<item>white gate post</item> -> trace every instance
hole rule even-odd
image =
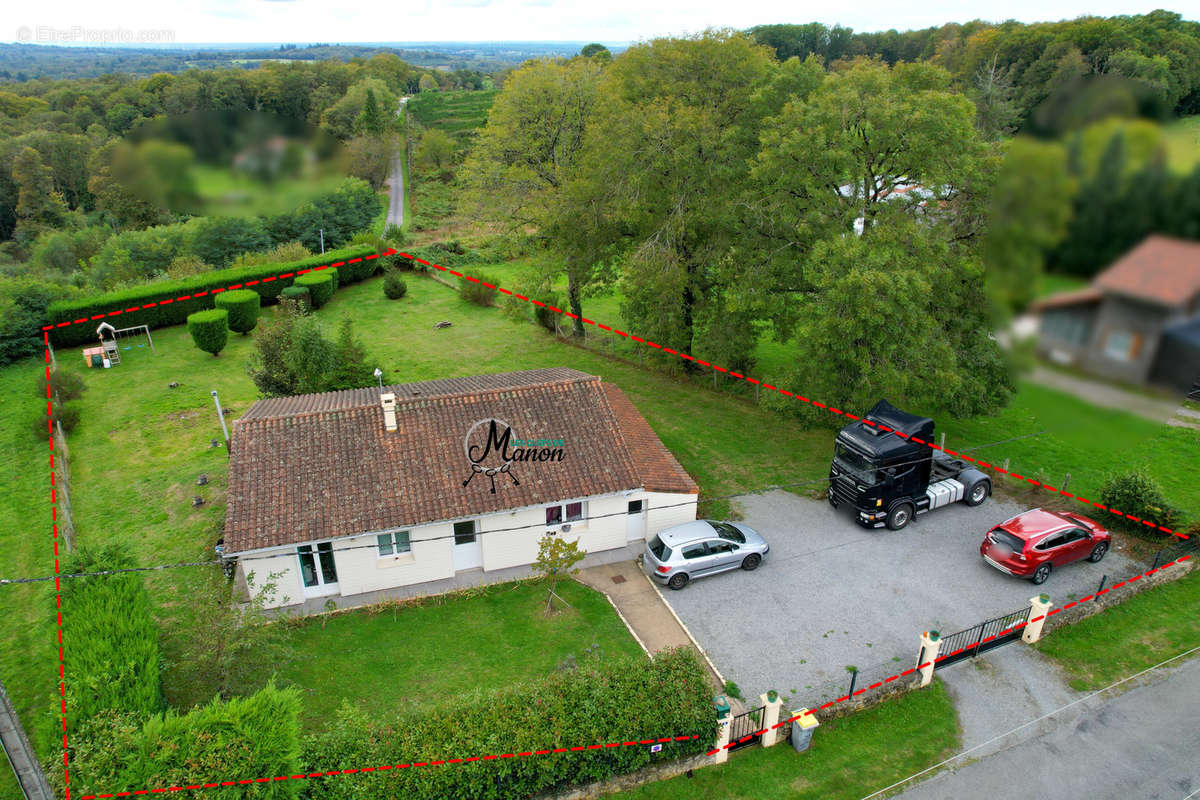
[[[728,711],[718,717],[719,727],[717,740],[714,746],[716,750],[712,757],[712,764],[721,764],[727,761],[729,754],[729,749],[727,746],[730,740],[732,716]]]
[[[920,656],[917,666],[921,676],[920,688],[926,686],[932,681],[936,660],[940,650],[941,640],[938,631],[927,631],[922,633]]]
[[[770,747],[777,743],[780,737],[780,726],[778,725],[783,702],[775,691],[759,695],[763,708],[763,716],[760,727],[764,732],[760,738],[761,747]]]
[[[1042,594],[1030,599],[1031,610],[1028,623],[1025,627],[1021,637],[1024,642],[1031,644],[1040,640],[1043,628],[1052,602],[1047,594]]]

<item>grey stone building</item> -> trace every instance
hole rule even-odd
[[[1030,307],[1039,317],[1038,353],[1054,362],[1076,366],[1098,376],[1137,384],[1154,383],[1188,392],[1200,377],[1200,243],[1151,235],[1097,276],[1089,288],[1047,297]]]

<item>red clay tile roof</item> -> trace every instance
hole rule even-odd
[[[1033,303],[1029,306],[1029,311],[1036,312],[1071,306],[1097,303],[1103,299],[1103,292],[1096,287],[1088,287],[1083,289],[1054,294]]]
[[[1093,284],[1098,288],[1172,307],[1186,305],[1200,292],[1200,242],[1187,241],[1152,234],[1095,278]]]
[[[623,394],[594,377],[567,367],[399,385],[386,388],[397,395],[397,432],[386,432],[377,388],[261,400],[234,423],[224,544],[230,553],[479,515],[634,489],[692,492],[697,488]],[[505,474],[497,475],[495,495],[486,476],[476,474],[466,488],[461,484],[473,474],[464,450],[464,437],[475,422],[493,417],[507,422],[519,438],[564,439],[563,461],[513,462],[510,469],[518,484]]]

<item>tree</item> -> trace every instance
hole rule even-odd
[[[1168,205],[1166,229],[1171,235],[1200,241],[1200,165],[1197,165],[1189,174],[1179,179],[1176,183],[1172,198]]]
[[[299,312],[295,304],[287,300],[280,300],[272,325],[259,325],[254,334],[254,350],[247,361],[247,372],[261,394],[266,397],[287,396],[298,393],[297,382],[288,362],[288,355],[291,349],[294,328]]]
[[[741,234],[737,205],[728,201],[744,187],[746,161],[755,153],[761,121],[754,92],[767,83],[776,68],[770,49],[755,44],[742,33],[709,31],[692,37],[656,40],[631,47],[602,72],[595,122],[588,127],[574,202],[583,208],[596,209],[597,232],[590,247],[619,246],[625,260],[623,317],[642,335],[689,356],[696,345],[696,320],[717,286],[713,266]]]
[[[380,111],[373,88],[367,87],[363,107],[356,121],[356,133],[377,136],[383,133],[385,122]]]
[[[1012,133],[1019,117],[1019,110],[1014,99],[1014,90],[1007,67],[998,67],[997,57],[994,53],[991,62],[979,67],[975,74],[970,96],[977,106],[976,123],[982,135],[989,140],[1000,139]]]
[[[1066,236],[1050,258],[1050,263],[1054,269],[1082,276],[1090,277],[1109,264],[1114,253],[1110,243],[1109,231],[1120,224],[1116,217],[1120,211],[1119,197],[1125,186],[1126,156],[1124,133],[1117,132],[1108,142],[1094,175],[1081,183]]]
[[[455,142],[449,135],[439,128],[433,128],[425,131],[421,136],[416,155],[417,160],[420,165],[437,170],[443,177],[447,175],[455,154]]]
[[[23,147],[13,161],[12,176],[19,188],[16,212],[17,222],[13,237],[20,242],[32,243],[40,233],[62,226],[66,220],[68,209],[60,194],[54,191],[52,171],[43,162],[37,151],[30,147]]]
[[[315,316],[305,315],[296,320],[292,334],[292,341],[286,357],[287,366],[295,378],[296,393],[301,394],[322,392],[327,389],[330,375],[337,367],[337,347],[324,337],[319,322]]]
[[[540,540],[538,556],[531,566],[534,571],[541,574],[543,580],[549,582],[546,611],[547,616],[551,612],[553,599],[557,597],[555,589],[559,580],[578,573],[577,563],[585,557],[586,553],[580,550],[577,540],[567,541],[562,536],[547,534]]]
[[[592,43],[585,46],[581,49],[580,55],[585,58],[594,59],[600,62],[605,63],[611,62],[613,59],[612,53],[604,45],[597,43]]]
[[[398,148],[396,136],[387,134],[358,136],[346,142],[347,173],[367,181],[377,191],[388,179]]]
[[[195,312],[187,317],[187,329],[197,347],[212,354],[215,358],[225,346],[228,339],[228,312],[224,309],[211,309]]]
[[[368,365],[366,352],[361,342],[354,337],[352,321],[348,318],[343,318],[340,324],[337,339],[334,346],[334,364],[327,377],[324,391],[360,388],[372,385],[374,381],[373,368]]]
[[[438,90],[438,83],[430,73],[424,73],[419,80],[418,89],[422,92]]]
[[[383,80],[367,77],[350,86],[339,100],[321,113],[321,127],[330,134],[343,141],[355,134],[357,125],[366,107],[369,94],[374,96],[376,105],[376,118],[381,129],[386,123],[386,117],[394,112],[400,101]]]
[[[597,253],[587,251],[586,245],[595,242],[594,228],[587,225],[587,197],[571,196],[567,187],[577,174],[587,126],[598,98],[599,66],[591,60],[578,59],[563,63],[533,60],[514,72],[494,102],[486,125],[480,132],[463,171],[469,192],[465,206],[478,216],[506,222],[511,232],[534,228],[555,253],[566,257],[550,270],[549,281],[565,271],[568,282],[568,303],[575,316],[575,335],[583,337],[581,294],[594,278]]]

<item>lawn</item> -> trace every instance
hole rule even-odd
[[[1078,276],[1054,273],[1047,273],[1042,275],[1038,285],[1037,297],[1041,299],[1055,294],[1080,290],[1090,286],[1090,280]]]
[[[311,168],[303,175],[292,178],[281,179],[269,184],[238,172],[230,168],[196,163],[191,170],[201,202],[200,214],[249,217],[280,214],[294,209],[313,197],[332,191],[347,176],[334,170]]]
[[[496,689],[552,672],[570,655],[582,658],[587,648],[598,645],[603,656],[640,656],[644,654],[602,594],[573,581],[560,582],[556,590],[571,607],[545,617],[546,586],[528,583],[506,584],[484,588],[440,602],[434,599],[416,607],[381,606],[309,621],[289,634],[290,657],[278,665],[279,684],[297,686],[303,694],[302,722],[306,731],[322,731],[343,699],[369,706],[373,715],[387,717],[402,711],[444,704],[469,689]]]
[[[926,688],[906,694],[860,713],[822,724],[815,733],[810,751],[798,755],[787,741],[768,749],[756,748],[732,754],[726,764],[695,770],[692,778],[683,776],[644,785],[629,791],[605,796],[611,800],[656,800],[660,798],[702,797],[711,800],[818,800],[856,800],[936,763],[955,751],[959,740],[957,718],[952,702],[939,680]]]
[[[1042,653],[1056,659],[1068,677],[1070,686],[1079,691],[1096,690],[1200,645],[1200,617],[1195,612],[1200,606],[1200,571],[1194,570],[1183,578],[1151,589],[1070,626],[1057,629],[1035,645]]]

